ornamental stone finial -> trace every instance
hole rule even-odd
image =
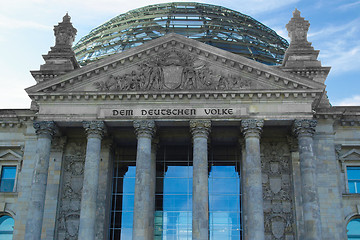
[[[252,134],[259,137],[262,131],[262,129],[264,124],[264,120],[250,119],[246,119],[241,121],[241,130],[243,133],[245,138],[247,135]]]
[[[293,126],[293,130],[294,134],[298,137],[304,136],[308,136],[312,137],[314,135],[317,122],[316,120],[307,119],[303,119],[301,120],[295,120]]]
[[[307,33],[309,29],[310,23],[302,17],[300,15],[300,11],[296,9],[293,13],[293,16],[289,22],[286,26],[286,27],[288,31],[288,36],[290,37],[291,41],[290,45],[304,45],[309,46],[312,44],[307,41]]]
[[[211,121],[209,120],[190,120],[190,130],[192,134],[193,138],[198,137],[206,137],[206,139],[211,131]]]
[[[63,18],[63,21],[56,26],[54,26],[54,34],[56,38],[56,42],[55,47],[59,46],[71,48],[76,36],[77,30],[75,29],[70,21],[70,17],[67,12],[66,14]]]
[[[133,125],[135,129],[135,133],[138,138],[141,137],[146,137],[151,138],[155,135],[156,131],[156,127],[155,122],[154,120],[135,120],[133,123]]]
[[[33,124],[34,127],[37,135],[39,136],[43,136],[51,138],[58,132],[58,129],[54,121],[35,121]]]
[[[106,130],[106,127],[104,122],[102,121],[84,121],[83,124],[83,126],[85,130],[86,134],[88,138],[93,137],[102,138]]]

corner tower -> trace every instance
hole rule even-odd
[[[63,17],[63,21],[58,24],[59,25],[54,26],[55,44],[47,54],[42,56],[46,63],[40,66],[40,70],[36,71],[31,71],[32,75],[37,82],[37,83],[42,82],[78,68],[80,67],[75,57],[72,47],[73,42],[74,42],[77,30],[73,26],[70,20],[72,18],[67,14]]]

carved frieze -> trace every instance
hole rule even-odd
[[[262,168],[263,184],[264,212],[265,226],[265,231],[266,239],[295,239],[293,204],[293,192],[291,186],[290,150],[288,144],[285,142],[277,142],[262,142],[261,147]]]
[[[137,65],[137,68],[128,73],[119,75],[109,75],[108,79],[93,83],[98,91],[111,91],[115,92],[124,91],[155,91],[164,90],[168,91],[175,90],[227,90],[250,89],[251,85],[251,81],[240,76],[219,72],[209,67],[207,63],[198,59],[191,55],[175,49],[171,49],[155,56]]]
[[[81,195],[83,183],[83,179],[85,156],[85,150],[86,148],[85,141],[77,142],[79,141],[70,141],[67,145],[65,151],[65,155],[63,161],[62,183],[60,201],[60,206],[59,213],[57,219],[58,223],[57,234],[57,239],[72,240],[78,239],[78,234],[80,214]]]

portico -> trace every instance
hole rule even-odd
[[[44,208],[33,208],[38,222],[32,226],[28,223],[26,233],[29,239],[47,238],[41,216],[46,215],[47,172],[53,160],[51,141],[56,127],[58,136],[66,137],[62,157],[61,176],[56,183],[59,187],[57,209],[55,239],[123,239],[148,240],[178,237],[182,239],[204,240],[227,239],[263,240],[275,237],[293,240],[301,226],[306,230],[301,232],[306,240],[322,238],[319,200],[311,196],[317,196],[313,137],[316,132],[316,122],[313,110],[315,105],[326,104],[323,94],[325,86],[321,80],[316,81],[291,72],[301,49],[292,46],[282,67],[271,67],[185,37],[172,33],[122,53],[110,56],[79,69],[76,64],[65,74],[49,77],[49,68],[54,67],[52,61],[48,61],[45,68],[33,73],[39,83],[26,90],[38,109],[37,120],[46,125],[55,126],[42,132],[38,131],[39,163],[35,170],[42,174],[42,184],[34,185],[32,191],[39,199],[34,198],[29,206],[43,204]],[[301,181],[301,189],[291,189],[293,181]],[[325,76],[329,69],[317,65],[319,71]],[[295,12],[293,21],[301,21],[300,15]],[[72,56],[64,54],[63,58],[71,62]],[[314,53],[307,49],[306,53],[313,57]],[[289,32],[294,31],[290,21]],[[54,56],[49,54],[47,61]],[[293,147],[295,141],[299,147]]]

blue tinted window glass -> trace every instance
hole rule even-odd
[[[190,185],[193,183],[190,183],[189,178],[165,178],[164,185],[164,192],[166,192],[168,194],[187,194],[190,188]]]
[[[135,178],[129,177],[127,177],[126,174],[123,180],[123,193],[130,194],[134,194],[135,188]]]
[[[350,221],[347,227],[347,230],[348,240],[359,240],[360,238],[360,219],[354,219]]]
[[[211,240],[226,239],[237,240],[241,239],[241,210],[240,206],[241,202],[239,162],[237,158],[236,146],[215,146],[210,155],[210,161],[211,167],[209,175],[209,239]]]
[[[347,167],[347,174],[348,180],[360,180],[360,167]]]
[[[168,166],[167,169],[165,177],[186,178],[192,177],[192,166]]]
[[[348,183],[349,189],[349,193],[356,193],[355,184],[355,182],[348,181],[350,182]]]
[[[235,178],[213,178],[212,181],[209,181],[209,191],[210,193],[219,194],[239,194],[240,192],[239,179]]]
[[[135,159],[135,155],[124,155],[119,157],[122,159],[114,162],[113,176],[112,197],[112,207],[110,216],[109,239],[112,240],[119,239],[124,240],[128,239],[131,240],[132,238],[133,217],[134,203],[135,176],[136,174]],[[127,149],[123,152],[130,151],[132,149]]]
[[[347,167],[347,175],[348,179],[349,193],[360,193],[360,167]]]
[[[14,189],[16,173],[16,166],[3,166],[2,169],[1,174],[0,187],[0,191],[3,192],[12,192]]]
[[[192,149],[188,146],[168,146],[164,145],[158,150],[157,163],[156,198],[156,208],[155,217],[154,240],[162,240],[175,239],[188,240],[192,239],[192,184],[192,167],[190,161],[189,162]]]
[[[238,178],[238,174],[235,169],[235,166],[212,166],[211,170],[210,177],[215,178],[223,177],[234,178]]]
[[[122,198],[122,211],[133,211],[134,209],[134,195],[123,195]]]
[[[0,239],[3,240],[12,240],[13,238],[13,236],[14,220],[12,217],[8,216],[4,216],[0,217]]]

